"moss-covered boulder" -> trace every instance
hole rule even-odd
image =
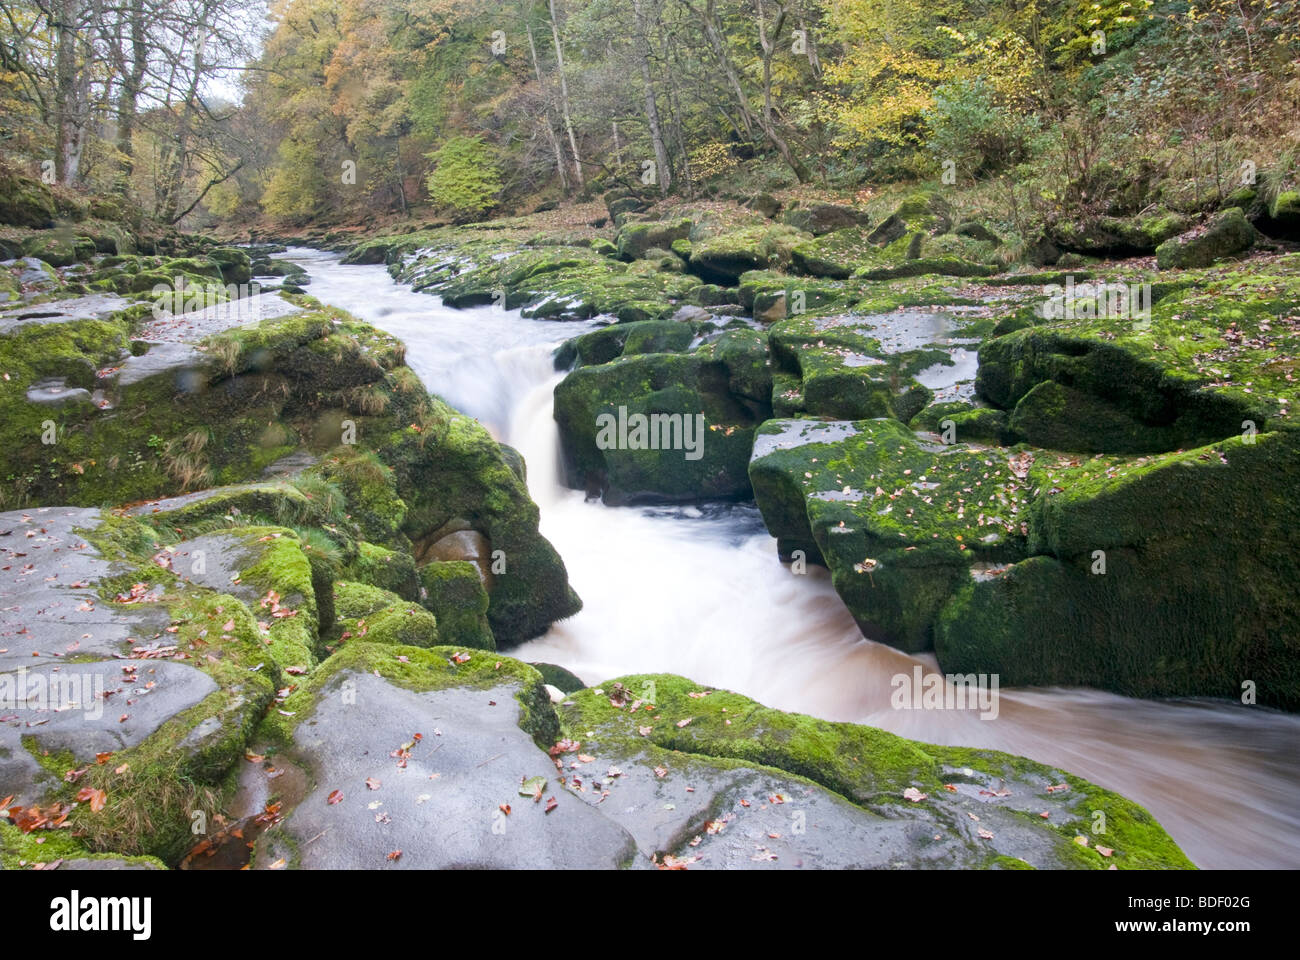
[[[56,213],[54,198],[49,188],[37,178],[24,175],[5,164],[0,166],[0,224],[41,229],[52,226]]]
[[[556,708],[546,694],[546,675],[523,662],[456,647],[396,648],[358,642],[337,653],[270,715],[259,734],[257,750],[275,754],[306,787],[286,798],[278,821],[256,839],[254,869],[336,869],[364,867],[530,866],[540,868],[782,869],[796,860],[805,868],[915,867],[920,868],[1186,868],[1191,865],[1145,809],[1056,769],[998,752],[924,746],[866,727],[780,713],[739,695],[668,675],[625,676],[572,694]],[[1106,815],[1106,847],[1090,846],[1095,810]],[[485,810],[493,812],[480,829],[463,829]]]
[[[746,468],[753,430],[764,417],[763,406],[732,394],[727,364],[698,355],[652,354],[626,357],[604,365],[577,369],[555,388],[555,412],[570,485],[599,494],[611,505],[648,501],[686,501],[747,496],[749,490]]]
[[[827,564],[837,591],[867,636],[912,651],[929,649],[937,612],[977,564],[1019,559],[1025,552],[1021,513],[1030,498],[1024,479],[1016,475],[1015,464],[1002,455],[977,447],[923,443],[898,421],[884,419],[850,422],[794,420],[770,421],[759,429],[749,470],[756,501],[783,557],[802,550],[804,559]]]
[[[337,620],[334,630],[323,642],[327,652],[353,641],[363,641],[374,644],[390,644],[428,647],[437,644],[439,635],[438,624],[434,615],[416,603],[405,600],[393,593],[368,585],[346,581],[336,581],[333,596]]]
[[[1010,444],[1016,441],[1008,425],[1008,414],[1004,411],[984,406],[976,406],[960,401],[946,401],[932,404],[919,413],[910,421],[909,426],[915,430],[925,430],[940,436],[944,442],[965,443],[973,441],[997,444]]]
[[[1300,288],[1291,258],[1285,258],[1277,272],[1266,268],[1238,273],[1228,285],[1217,275],[1171,290],[1150,305],[1154,290],[1146,295],[1147,309],[1102,316],[1096,311],[1026,327],[984,342],[980,348],[976,391],[995,406],[1013,411],[1016,428],[1035,443],[1088,452],[1153,452],[1200,445],[1247,430],[1289,426],[1296,393],[1290,358],[1300,343],[1292,326],[1278,321]]]
[[[986,578],[967,582],[941,612],[936,628],[935,649],[945,670],[998,672],[1006,685],[1095,685],[1135,696],[1210,696],[1240,699],[1248,690],[1258,702],[1293,710],[1300,708],[1300,645],[1289,628],[1300,616],[1294,585],[1298,571],[1288,494],[1300,475],[1300,439],[1292,430],[1239,438],[1184,452],[1143,458],[1047,458],[1030,472],[1039,496],[1027,512],[1030,557]]]
[[[754,270],[762,270],[789,263],[792,250],[808,236],[792,227],[768,225],[742,228],[698,240],[691,247],[689,269],[706,282],[733,287],[743,273]]]
[[[894,417],[906,423],[932,400],[932,391],[913,380],[913,374],[947,356],[942,353],[927,351],[887,352],[875,335],[875,328],[855,326],[850,317],[841,322],[813,317],[794,317],[774,323],[770,336],[774,364],[778,370],[795,376],[799,382],[799,412],[837,419]]]
[[[1062,250],[1091,256],[1112,257],[1142,256],[1151,254],[1164,242],[1185,232],[1192,225],[1187,216],[1165,210],[1156,210],[1132,219],[1109,216],[1101,216],[1078,220],[1057,222],[1050,230],[1051,239]]]
[[[389,549],[376,544],[363,541],[357,544],[357,554],[343,572],[344,578],[391,591],[406,600],[418,600],[420,585],[419,575],[413,557],[408,553]]]
[[[1256,233],[1240,208],[1233,207],[1219,212],[1203,225],[1164,241],[1156,248],[1157,264],[1162,269],[1180,269],[1206,267],[1224,259],[1242,254],[1255,243]]]
[[[440,642],[487,650],[495,650],[496,646],[487,617],[489,599],[479,567],[469,561],[435,561],[420,567],[420,578],[423,590],[421,603],[434,614],[437,620]]]
[[[1190,862],[1146,810],[1117,795],[1058,770],[1003,753],[919,744],[873,728],[773,710],[737,694],[669,675],[633,675],[611,680],[572,694],[557,710],[567,739],[555,746],[585,779],[612,765],[618,776],[603,778],[602,788],[619,802],[602,804],[636,836],[643,854],[686,869],[783,865],[795,855],[804,866],[954,868],[1126,869],[1188,869]],[[1105,811],[1107,833],[1103,851],[1088,843],[1094,810]],[[803,809],[810,829],[788,841],[791,807]],[[662,829],[653,832],[639,814],[654,808]],[[728,840],[753,837],[754,843]]]
[[[615,243],[618,256],[626,260],[645,258],[651,250],[669,250],[676,241],[688,239],[692,224],[691,220],[685,218],[674,221],[655,221],[628,223],[621,226],[617,234]]]
[[[798,230],[818,236],[847,228],[866,226],[870,221],[869,213],[851,206],[826,203],[817,203],[785,210],[782,216],[782,222]]]

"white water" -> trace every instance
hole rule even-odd
[[[510,653],[522,659],[560,663],[591,683],[635,672],[670,672],[742,693],[775,708],[875,725],[924,742],[996,748],[1053,764],[1124,794],[1147,807],[1198,865],[1211,868],[1300,867],[1300,716],[1220,702],[1135,700],[1087,689],[1002,691],[998,719],[982,721],[975,712],[890,709],[888,680],[919,662],[930,672],[936,663],[865,640],[818,567],[799,577],[777,560],[775,546],[752,507],[608,509],[558,485],[558,440],[550,409],[556,375],[549,356],[556,345],[592,325],[522,320],[517,314],[488,308],[458,311],[392,282],[382,266],[343,267],[334,256],[295,249],[291,255],[312,274],[311,294],[398,336],[408,345],[408,362],[433,392],[481,420],[496,436],[518,448],[527,460],[530,492],[541,509],[542,530],[559,551],[585,607],[580,614]]]

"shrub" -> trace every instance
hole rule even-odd
[[[437,150],[427,156],[436,166],[426,179],[430,197],[436,205],[449,210],[459,222],[478,219],[496,204],[502,186],[494,152],[479,136],[451,138]]]

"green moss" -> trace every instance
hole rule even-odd
[[[601,366],[578,368],[555,389],[555,414],[564,454],[572,470],[571,485],[602,488],[607,503],[615,504],[648,499],[672,500],[739,497],[750,492],[745,472],[752,443],[752,430],[766,412],[731,395],[727,366],[698,355],[657,354],[628,357]],[[663,449],[599,448],[600,417],[607,414],[617,420],[621,407],[630,416],[675,416],[680,424],[690,423],[693,440],[701,413],[705,424],[697,459],[687,459],[683,426]]]
[[[346,579],[360,582],[391,591],[405,600],[414,600],[418,598],[420,583],[414,560],[409,553],[395,551],[363,541],[357,544],[357,557],[348,564],[344,572]]]
[[[421,603],[436,616],[440,642],[444,644],[457,644],[476,649],[495,650],[496,646],[486,615],[489,607],[489,598],[477,565],[468,561],[435,561],[420,567],[420,577],[424,592]]]
[[[646,743],[683,753],[755,763],[802,776],[869,809],[879,810],[898,803],[904,789],[914,786],[925,792],[940,793],[966,769],[997,779],[1014,774],[1021,783],[1041,784],[1041,791],[1065,779],[1080,798],[1050,824],[1025,822],[1059,836],[1055,851],[1059,864],[1103,868],[1113,863],[1121,869],[1187,868],[1192,865],[1144,809],[1108,791],[1035,762],[994,751],[932,746],[913,742],[871,727],[825,721],[804,715],[782,713],[728,691],[712,689],[672,675],[632,675],[574,693],[559,711],[565,735],[574,739],[633,745]],[[1086,832],[1094,809],[1105,812],[1107,823],[1106,844],[1115,850],[1109,861],[1092,851],[1073,851],[1075,835]],[[634,701],[618,708],[611,703],[610,691],[617,682]]]
[[[335,627],[325,645],[326,650],[333,650],[360,640],[370,643],[431,647],[439,641],[439,626],[434,616],[418,605],[380,588],[338,580],[334,585],[334,603],[337,620]]]

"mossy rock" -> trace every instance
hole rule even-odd
[[[618,256],[625,260],[633,260],[645,257],[649,251],[656,248],[669,249],[674,243],[688,238],[692,225],[691,221],[685,218],[674,221],[657,221],[630,223],[624,224],[619,230],[616,237],[616,247]]]
[[[759,431],[749,471],[757,504],[784,557],[803,550],[804,559],[827,564],[836,590],[867,636],[911,652],[931,647],[933,622],[941,607],[967,578],[972,564],[1013,560],[1026,555],[1018,514],[1030,497],[1022,478],[1017,478],[1005,457],[964,445],[922,444],[911,431],[895,420],[848,421],[769,420]]]
[[[818,236],[847,228],[865,226],[871,221],[867,212],[850,206],[826,203],[818,203],[787,210],[782,216],[782,222],[798,230]]]
[[[343,573],[345,579],[356,581],[392,592],[409,601],[418,600],[420,585],[419,575],[414,560],[409,553],[392,550],[376,544],[362,541],[357,543],[357,555],[346,567]]]
[[[1000,444],[1015,443],[1015,438],[1008,428],[1007,412],[988,407],[975,407],[960,401],[931,404],[914,417],[908,425],[915,430],[927,430],[944,438],[946,442],[966,443],[972,441]]]
[[[20,174],[7,165],[0,166],[0,223],[21,227],[28,227],[40,229],[50,227],[56,215],[54,198],[48,187],[37,179]]]
[[[1156,249],[1157,265],[1162,269],[1184,269],[1210,266],[1220,260],[1242,254],[1254,244],[1257,235],[1240,208],[1233,207],[1215,214],[1205,225],[1167,240]]]
[[[1183,435],[1177,430],[1145,424],[1097,396],[1074,389],[1049,380],[1034,387],[1019,400],[1010,416],[1008,424],[1011,435],[1040,447],[1089,453],[1109,452],[1118,453],[1158,452],[1177,446]]]
[[[730,392],[730,372],[724,363],[697,355],[651,354],[625,357],[611,363],[574,370],[555,389],[555,411],[570,485],[601,492],[610,505],[649,501],[686,501],[747,496],[749,489],[745,474],[752,432],[766,411]],[[620,437],[619,424],[626,426]]]
[[[555,687],[564,693],[571,694],[585,688],[583,681],[575,674],[563,667],[555,664],[540,662],[535,662],[528,664],[540,673],[545,683]]]
[[[358,449],[355,445],[342,445],[326,456],[313,471],[325,480],[338,485],[348,506],[348,516],[359,528],[365,539],[386,544],[397,537],[405,521],[407,510],[406,502],[398,495],[395,473],[372,451]]]
[[[1109,791],[1053,768],[1001,752],[920,744],[868,726],[831,722],[768,708],[744,696],[669,674],[621,676],[572,694],[557,710],[566,736],[605,762],[627,758],[620,766],[657,764],[656,778],[668,780],[690,770],[688,784],[705,779],[691,767],[693,761],[755,765],[805,779],[880,817],[910,819],[923,809],[926,839],[961,832],[958,824],[985,829],[990,837],[1016,836],[1022,844],[1032,835],[1035,839],[1014,853],[1021,863],[1026,856],[1041,868],[1103,869],[1190,869],[1193,865],[1145,809]],[[914,866],[1003,868],[1011,850],[966,849],[936,863],[921,856]],[[1105,811],[1110,857],[1078,844],[1076,837],[1089,833],[1094,810]],[[1023,796],[1023,809],[1005,810],[992,792],[1006,787],[1006,796]],[[986,800],[975,814],[969,797]],[[923,797],[918,803],[904,799],[905,792]],[[735,817],[745,816],[745,806],[737,803]],[[784,796],[766,802],[784,803]]]
[[[742,228],[694,241],[690,256],[689,269],[706,282],[732,287],[744,273],[754,270],[763,270],[789,263],[792,251],[807,235],[789,226],[768,226]]]
[[[1093,686],[1136,697],[1205,696],[1239,699],[1248,687],[1262,704],[1290,710],[1300,708],[1300,645],[1282,624],[1295,623],[1300,611],[1293,587],[1297,573],[1286,490],[1300,471],[1300,440],[1288,431],[1152,458],[1055,463],[1043,480],[1053,484],[1030,511],[1030,547],[1040,555],[1015,564],[996,577],[967,583],[943,609],[936,626],[936,652],[945,671],[996,671],[1007,685]]]
[[[372,586],[346,581],[337,581],[334,585],[334,601],[337,618],[336,626],[324,645],[327,652],[337,649],[337,645],[360,641],[370,644],[405,645],[430,648],[438,643],[438,624],[433,614],[416,603],[404,600],[395,594]]]
[[[469,561],[435,561],[422,566],[419,571],[424,594],[420,602],[436,616],[441,643],[495,651],[496,645],[486,616],[489,604],[489,598],[477,565]]]

